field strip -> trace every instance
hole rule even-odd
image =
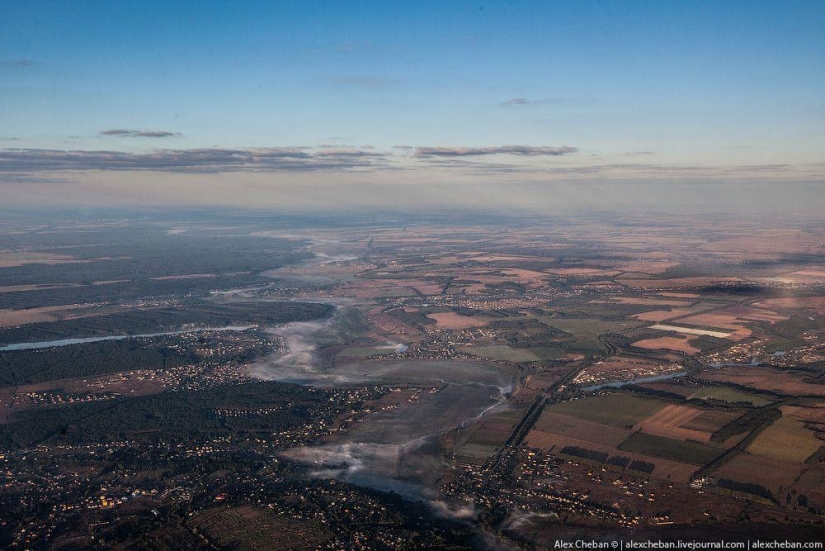
[[[672,331],[685,334],[703,336],[711,336],[719,338],[724,338],[729,337],[732,333],[691,328],[662,324],[656,324],[649,327],[651,329],[666,331]]]

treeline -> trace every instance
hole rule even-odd
[[[748,494],[766,499],[774,503],[778,504],[777,500],[776,500],[768,489],[758,484],[739,482],[728,479],[719,479],[717,482],[717,486],[737,492]]]
[[[719,443],[723,443],[731,437],[740,434],[747,432],[752,432],[761,427],[766,427],[782,417],[781,411],[773,408],[763,408],[749,411],[742,416],[725,425],[711,435],[710,442]]]
[[[197,392],[169,392],[151,396],[120,398],[111,401],[77,404],[50,409],[22,410],[13,414],[6,425],[0,425],[0,449],[8,450],[31,447],[41,443],[78,445],[86,443],[100,443],[123,439],[150,442],[193,443],[223,436],[264,436],[270,439],[274,432],[296,429],[323,420],[330,422],[343,411],[353,407],[344,392],[315,390],[286,383],[264,382],[221,387]],[[229,419],[216,413],[216,410],[267,410],[279,410],[276,414],[265,415],[265,422],[255,416],[242,416]]]
[[[199,360],[194,354],[164,345],[147,345],[145,340],[127,340],[117,341],[105,341],[94,343],[86,343],[63,347],[9,352],[0,352],[0,386],[31,384],[61,379],[96,376],[116,372],[144,369],[164,369],[189,364]]]

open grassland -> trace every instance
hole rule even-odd
[[[723,401],[729,403],[746,402],[751,404],[756,407],[760,407],[773,402],[766,397],[723,386],[717,386],[715,387],[705,387],[697,389],[696,391],[687,395],[690,400],[695,398],[704,400],[713,399]]]
[[[774,401],[762,395],[746,392],[726,386],[699,386],[688,384],[681,384],[677,382],[651,382],[638,385],[644,388],[680,395],[687,399],[716,400],[732,404],[740,403],[748,403],[754,406],[759,407],[766,405]]]
[[[652,457],[660,458],[678,462],[699,465],[707,464],[721,454],[722,450],[695,442],[672,439],[637,431],[619,446],[620,450],[633,452]]]
[[[659,322],[682,316],[688,315],[694,312],[694,310],[685,308],[675,308],[667,310],[653,310],[634,315],[633,317],[641,321],[654,322]]]
[[[605,333],[620,333],[641,326],[642,322],[630,321],[616,321],[602,320],[594,318],[576,319],[560,318],[540,317],[539,320],[544,324],[548,326],[562,331],[576,337],[581,337],[593,339]]]
[[[571,416],[576,418],[621,428],[632,427],[642,420],[648,417],[665,406],[667,402],[653,398],[649,398],[620,393],[616,393],[603,396],[593,396],[556,404],[546,409],[552,412]]]
[[[469,347],[462,349],[463,352],[479,357],[502,361],[516,362],[515,363],[540,361],[542,359],[527,349],[520,349],[514,348],[504,345],[491,345],[493,346]]]
[[[545,346],[539,347],[531,347],[529,351],[544,360],[557,360],[565,358],[567,352],[563,347]]]
[[[399,350],[394,346],[370,346],[368,347],[349,347],[345,349],[339,354],[341,357],[356,358],[365,358],[373,356],[387,355],[395,353]]]
[[[813,431],[807,429],[801,421],[789,416],[783,416],[760,434],[748,447],[747,451],[754,455],[788,463],[801,464],[819,449],[825,442],[817,438]]]

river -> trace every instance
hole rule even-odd
[[[81,338],[71,338],[48,341],[17,343],[0,347],[0,352],[9,351],[18,351],[67,346],[78,344],[129,339],[136,338],[145,338],[203,332],[220,331],[243,331],[256,327],[253,325],[248,326],[229,326],[213,328],[202,328],[145,334],[129,335],[114,335],[97,337]]]

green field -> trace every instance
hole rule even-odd
[[[530,351],[539,357],[544,360],[556,360],[564,358],[566,354],[566,350],[560,347],[543,346],[541,347],[536,347],[530,348]]]
[[[761,396],[725,387],[706,387],[699,389],[687,397],[690,399],[714,399],[730,403],[745,402],[752,404],[753,406],[760,407],[773,402]]]
[[[697,442],[677,440],[639,432],[633,434],[619,446],[621,450],[638,453],[643,455],[696,465],[703,465],[715,459],[723,451]]]
[[[489,358],[494,360],[515,362],[515,363],[540,361],[541,358],[529,350],[513,348],[505,345],[491,345],[493,346],[473,347],[462,348],[463,352],[479,357]]]
[[[371,347],[349,347],[340,352],[340,357],[368,358],[367,357],[392,354],[396,352],[395,347],[381,346],[375,346]]]
[[[665,406],[667,402],[653,398],[649,398],[619,393],[602,396],[588,397],[553,405],[548,410],[554,413],[563,414],[585,420],[621,428],[631,427]]]
[[[608,321],[594,318],[574,319],[540,317],[539,319],[543,324],[580,338],[594,339],[600,335],[607,333],[618,333],[644,325],[644,323],[636,321]]]
[[[802,463],[812,455],[817,452],[822,444],[813,431],[806,429],[802,421],[791,417],[785,416],[775,422],[758,436],[747,448],[748,453],[780,461],[791,463]]]

